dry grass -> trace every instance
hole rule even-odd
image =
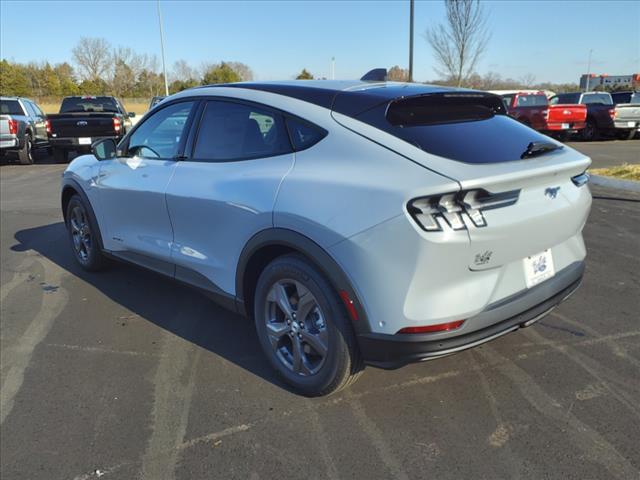
[[[142,116],[148,109],[150,98],[149,101],[141,101],[140,99],[130,100],[129,101],[125,98],[126,99],[122,99],[124,105],[128,112],[135,112],[137,116]],[[59,101],[38,103],[38,104],[46,114],[54,114],[59,112],[60,105],[61,99]]]
[[[600,175],[610,177],[626,180],[640,181],[640,164],[635,164],[631,165],[627,164],[622,164],[624,165],[608,168],[589,169],[589,172],[596,175]]]

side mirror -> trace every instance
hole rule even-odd
[[[117,148],[116,142],[112,138],[107,138],[96,141],[92,144],[91,149],[93,154],[99,161],[111,159],[116,158],[117,154],[116,152]]]
[[[135,118],[136,115],[135,112],[128,112],[128,117],[131,118]]]

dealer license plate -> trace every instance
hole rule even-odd
[[[555,272],[551,250],[548,249],[540,253],[528,257],[523,260],[524,263],[525,277],[527,287],[530,288],[554,276]]]

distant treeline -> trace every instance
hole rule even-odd
[[[103,38],[82,38],[73,49],[71,61],[53,65],[48,62],[21,64],[4,59],[0,61],[0,94],[34,97],[58,97],[72,95],[114,95],[122,97],[146,98],[164,94],[164,78],[156,55],[139,54],[128,47],[113,47]],[[253,80],[253,72],[246,64],[235,62],[204,63],[199,67],[193,67],[184,60],[178,60],[172,64],[168,74],[170,94],[199,85]],[[529,74],[517,80],[503,77],[496,73],[490,72],[484,75],[472,74],[464,82],[466,87],[485,90],[516,89],[520,88],[548,90],[563,92],[580,90],[578,84],[558,84],[535,81],[535,76]],[[398,66],[389,68],[389,80],[405,81],[408,77],[408,71]],[[295,77],[301,79],[313,79],[313,74],[304,69]],[[455,81],[451,79],[428,82],[443,85],[454,85]]]

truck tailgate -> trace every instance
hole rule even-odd
[[[48,119],[50,123],[51,132],[51,136],[61,138],[98,137],[115,136],[117,133],[114,127],[114,122],[115,114],[111,113],[67,113],[63,114],[49,115]]]
[[[587,108],[585,105],[569,104],[557,104],[549,106],[548,119],[548,123],[570,123],[585,122],[587,115]]]

